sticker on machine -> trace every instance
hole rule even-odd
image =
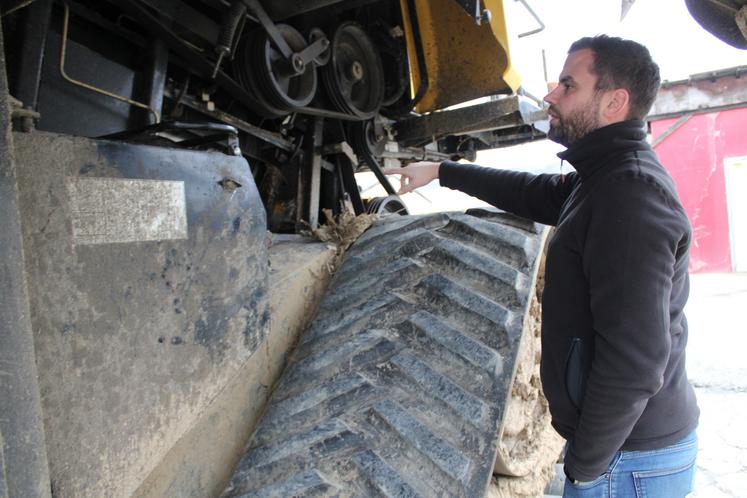
[[[162,240],[187,238],[187,221],[184,182],[180,181],[143,180],[107,178],[70,178],[66,181],[71,203],[73,239],[74,244],[103,244]]]

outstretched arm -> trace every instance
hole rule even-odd
[[[458,190],[487,202],[492,205],[501,209],[538,222],[550,225],[556,225],[563,204],[576,184],[576,173],[570,173],[565,179],[560,175],[534,175],[529,173],[483,167],[471,164],[461,164],[449,161],[440,163],[430,162],[421,162],[413,163],[404,168],[393,168],[384,171],[388,174],[397,174],[402,176],[402,185],[398,193],[403,194],[425,185],[438,178],[442,186]]]

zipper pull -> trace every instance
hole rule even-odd
[[[563,169],[564,161],[565,160],[561,159],[560,168],[560,182],[563,183],[564,183],[565,179],[565,174],[563,173]]]

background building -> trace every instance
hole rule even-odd
[[[733,68],[695,75],[685,80],[664,83],[649,117],[651,125],[652,143],[659,157],[676,182],[678,191],[693,228],[693,241],[691,249],[691,272],[714,272],[747,271],[747,65]]]

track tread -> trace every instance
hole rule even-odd
[[[378,222],[353,245],[320,307],[320,312],[303,336],[223,497],[254,496],[360,496],[409,497],[424,496],[483,496],[487,489],[528,305],[528,294],[532,292],[543,234],[540,226],[499,213],[480,211],[472,215],[459,213],[412,217],[390,217]]]

